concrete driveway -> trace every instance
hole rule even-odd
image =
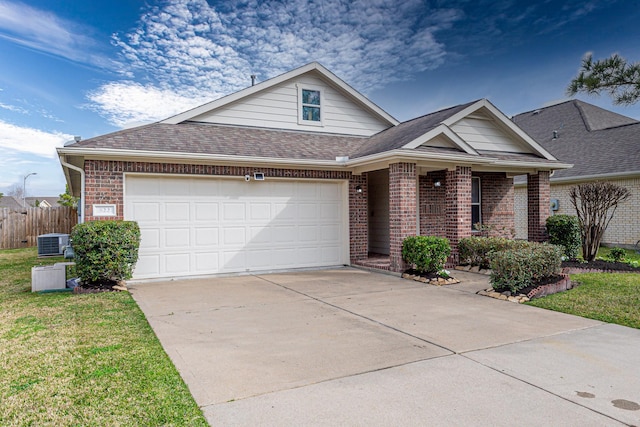
[[[348,268],[290,273],[146,283],[131,286],[132,293],[211,425],[218,426],[272,425],[277,426],[324,425],[374,426],[396,425],[521,425],[570,425],[575,426],[640,425],[640,331],[475,295],[475,291],[487,286],[487,277],[455,271],[462,284],[436,287],[381,274]]]

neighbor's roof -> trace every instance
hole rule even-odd
[[[20,200],[13,196],[12,196],[5,195],[0,198],[0,209],[3,208],[7,208],[11,210],[22,210],[23,206]]]
[[[578,179],[588,177],[640,173],[640,121],[612,112],[579,100],[573,100],[513,116],[513,121],[560,161],[574,164],[573,169],[557,170],[551,181]]]

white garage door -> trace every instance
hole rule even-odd
[[[333,266],[348,263],[348,240],[346,183],[334,181],[285,180],[270,179],[246,182],[243,177],[225,178],[191,178],[127,175],[125,179],[125,219],[138,221],[141,231],[141,243],[138,263],[134,272],[134,278],[153,278],[273,270],[306,267]]]

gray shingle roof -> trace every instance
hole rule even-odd
[[[582,176],[635,172],[640,172],[640,121],[617,114],[579,100],[572,100],[548,107],[514,116],[513,121],[560,161],[574,164],[574,168],[557,171],[551,180],[565,178],[578,178]],[[554,131],[558,133],[554,140]]]
[[[441,124],[443,121],[476,102],[473,101],[468,103],[445,109],[404,122],[394,127],[389,128],[371,137],[367,143],[363,145],[359,151],[353,154],[353,157],[359,157],[400,148],[410,142]]]
[[[304,132],[186,122],[175,125],[171,124],[157,123],[119,131],[71,144],[67,147],[98,148],[185,153],[234,155],[240,156],[326,160],[334,160],[338,156],[348,156],[355,158],[399,148],[423,134],[436,127],[443,121],[475,102],[449,108],[414,119],[389,128],[369,138]]]
[[[0,209],[5,208],[7,208],[11,210],[22,210],[23,208],[22,201],[18,199],[13,196],[9,196],[5,195],[0,199]]]

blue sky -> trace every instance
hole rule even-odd
[[[406,120],[442,108],[486,97],[509,116],[565,99],[565,90],[587,51],[599,59],[616,52],[633,61],[639,61],[640,5],[639,1],[583,0],[577,1],[425,0],[290,0],[271,1],[249,0],[227,1],[185,0],[163,1],[109,0],[31,0],[27,2],[0,0],[0,192],[7,193],[13,185],[22,186],[24,175],[37,172],[27,180],[28,196],[54,196],[64,191],[64,178],[54,150],[78,134],[84,139],[145,122],[158,120],[248,86],[253,73],[262,81],[312,61],[317,60],[399,120]],[[617,107],[605,96],[578,98],[640,120],[640,106]]]

